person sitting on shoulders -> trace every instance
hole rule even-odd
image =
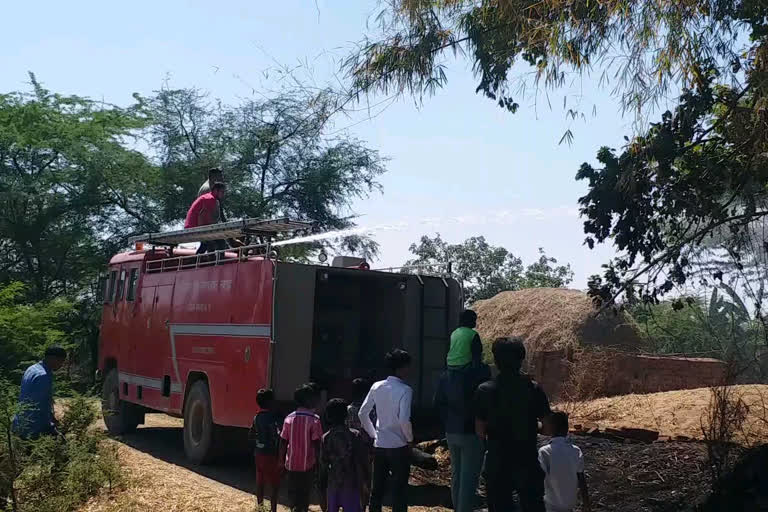
[[[480,337],[475,329],[477,322],[477,314],[472,310],[463,310],[460,316],[459,325],[452,333],[450,339],[450,346],[446,361],[448,368],[459,368],[467,365],[471,363],[475,366],[480,366],[482,359],[482,345]]]
[[[450,453],[452,476],[451,489],[454,508],[457,512],[471,512],[475,508],[476,492],[485,452],[484,442],[475,434],[474,409],[474,395],[479,385],[491,378],[490,368],[485,364],[468,363],[463,366],[449,366],[441,375],[434,398],[434,405],[442,420]]]

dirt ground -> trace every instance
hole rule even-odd
[[[83,507],[81,512],[143,512],[149,510],[173,512],[252,512],[256,510],[253,467],[248,457],[223,460],[208,466],[195,466],[186,461],[183,448],[182,421],[160,414],[147,414],[145,425],[139,427],[136,432],[114,441],[120,444],[119,453],[129,479],[127,487],[115,493],[102,495],[92,500]],[[435,505],[450,502],[448,487],[427,482],[414,478],[411,483],[411,503],[418,506],[408,507],[417,512],[450,510]],[[289,511],[287,507],[281,506],[280,510]],[[285,497],[281,497],[281,503],[286,503]],[[319,505],[310,510],[319,511]]]
[[[569,404],[557,405],[571,414],[571,425],[580,424],[584,426],[593,424],[601,428],[637,427],[659,431],[661,435],[672,437],[681,435],[696,439],[702,439],[702,418],[705,413],[710,400],[710,390],[705,388],[638,395],[626,395]],[[742,430],[735,441],[746,446],[768,442],[768,385],[742,385],[733,387],[735,395],[740,397],[749,408],[747,419]]]
[[[106,494],[90,501],[80,512],[136,512],[150,510],[161,510],[171,512],[251,512],[255,510],[253,491],[253,470],[247,459],[226,460],[212,466],[198,467],[191,465],[184,460],[181,421],[158,414],[147,415],[147,424],[134,433],[114,442],[121,443],[119,453],[130,479],[126,489],[110,494]],[[678,443],[626,444],[588,437],[575,437],[574,441],[584,451],[594,510],[617,512],[663,512],[679,510],[706,495],[709,483],[703,446],[696,442]],[[450,511],[450,462],[445,450],[438,447],[437,456],[440,465],[437,471],[413,470],[411,482],[411,511]]]

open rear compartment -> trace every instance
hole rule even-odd
[[[462,302],[461,288],[454,279],[331,267],[278,263],[275,293],[274,346],[272,361],[272,384],[280,401],[290,401],[295,386],[311,380],[319,384],[327,398],[339,397],[351,399],[351,382],[358,377],[381,379],[387,375],[383,356],[392,348],[403,348],[411,354],[413,361],[408,381],[414,390],[414,420],[430,415],[432,397],[437,379],[444,368],[450,332],[457,324]]]
[[[328,392],[328,397],[352,398],[351,391],[352,380],[358,377],[377,379],[385,377],[384,354],[396,347],[401,347],[406,329],[406,276],[365,271],[328,268],[317,272],[316,283],[313,338],[310,371],[310,378]]]

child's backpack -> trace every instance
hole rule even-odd
[[[254,446],[254,450],[259,453],[276,455],[278,452],[280,438],[279,438],[277,418],[272,412],[260,412],[254,417],[251,428],[249,432],[249,438]]]

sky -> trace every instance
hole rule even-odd
[[[493,245],[502,245],[529,264],[537,257],[539,247],[574,269],[573,288],[586,288],[586,282],[614,253],[610,245],[587,249],[576,203],[587,187],[573,179],[582,162],[593,162],[601,145],[621,149],[624,135],[632,132],[631,123],[607,91],[588,76],[546,97],[521,97],[519,113],[510,114],[475,92],[476,82],[468,61],[448,59],[448,86],[420,103],[408,96],[377,108],[336,120],[335,130],[347,130],[390,159],[381,182],[383,190],[353,204],[360,225],[370,229],[382,248],[373,268],[401,265],[409,257],[408,246],[422,235],[439,232],[451,244],[481,234]],[[296,74],[319,85],[338,82],[339,63],[366,33],[373,33],[378,6],[376,0],[319,0],[268,2],[253,0],[180,0],[117,2],[78,0],[71,2],[12,2],[4,7],[5,22],[0,37],[0,92],[27,89],[29,70],[48,88],[56,92],[81,95],[121,105],[131,104],[133,92],[148,94],[166,84],[172,87],[198,87],[228,103],[280,88],[276,71],[280,67],[298,68]],[[570,107],[578,104],[587,114],[586,120],[567,120],[563,100]],[[558,143],[568,127],[574,132],[573,144]],[[368,104],[381,103],[385,96],[372,96]]]

